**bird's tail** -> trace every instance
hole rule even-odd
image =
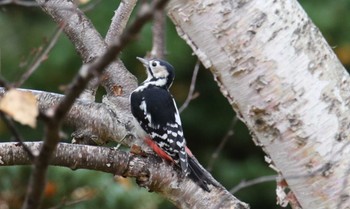
[[[189,178],[193,180],[196,183],[203,189],[208,192],[210,192],[210,190],[208,186],[210,184],[216,186],[217,186],[217,184],[210,175],[209,172],[204,169],[193,156],[188,156],[189,170],[190,168]]]

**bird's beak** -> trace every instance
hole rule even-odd
[[[149,65],[149,61],[143,58],[137,57],[136,58],[147,68]]]

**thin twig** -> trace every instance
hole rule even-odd
[[[212,154],[209,162],[207,168],[208,171],[211,171],[213,168],[214,163],[217,159],[220,153],[224,147],[228,140],[228,139],[234,135],[234,130],[233,130],[238,120],[239,119],[235,116],[234,116],[227,132],[216,149]]]
[[[24,141],[21,136],[19,132],[16,128],[15,125],[12,120],[1,111],[0,112],[0,116],[3,121],[14,137],[16,142],[18,142],[23,148],[28,155],[29,159],[32,161],[33,161],[35,157],[31,150],[30,150],[24,142]]]
[[[165,34],[166,28],[166,19],[165,12],[162,10],[156,10],[154,14],[153,25],[152,29],[153,37],[153,44],[151,52],[151,58],[155,57],[160,59],[164,59],[166,54]]]
[[[190,87],[189,92],[185,101],[179,109],[179,113],[180,113],[185,109],[186,109],[191,101],[192,100],[194,99],[194,93],[197,77],[199,70],[200,66],[200,62],[198,58],[195,67],[193,71],[192,80],[191,78],[191,83]]]
[[[48,55],[51,50],[55,45],[56,44],[58,39],[62,33],[63,30],[66,24],[67,23],[64,23],[58,27],[51,38],[45,49],[34,61],[28,69],[21,77],[19,81],[15,84],[15,87],[18,87],[22,85],[32,74],[40,65],[41,63],[47,59]]]
[[[230,190],[230,193],[234,194],[235,193],[244,188],[246,188],[254,185],[271,181],[275,181],[279,182],[283,180],[284,179],[288,180],[289,179],[297,179],[314,177],[317,175],[322,174],[325,172],[329,171],[331,162],[329,162],[312,172],[307,174],[296,175],[290,176],[284,176],[276,175],[264,176],[256,178],[251,180],[245,181],[244,180]]]
[[[231,193],[233,194],[244,188],[246,188],[255,185],[267,182],[275,181],[279,176],[277,175],[272,175],[268,176],[264,176],[260,177],[250,180],[246,181],[244,180],[242,181],[237,185],[230,190]]]

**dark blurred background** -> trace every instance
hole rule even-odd
[[[48,185],[45,192],[45,201],[44,208],[59,206],[63,208],[147,208],[151,209],[160,208],[175,208],[172,204],[157,195],[137,186],[132,179],[115,178],[111,175],[99,172],[84,170],[73,171],[67,168],[51,167],[49,171]],[[0,74],[10,82],[17,81],[27,68],[35,50],[45,45],[56,29],[55,23],[38,7],[24,7],[13,5],[0,6]],[[233,119],[235,115],[227,101],[220,92],[209,71],[201,67],[198,76],[196,88],[197,97],[181,114],[188,145],[204,166],[208,165],[212,154],[229,130]],[[263,176],[275,174],[264,161],[264,154],[259,147],[255,146],[245,125],[238,121],[234,127],[234,135],[229,138],[212,169],[212,175],[229,190],[242,181],[252,179]],[[300,3],[320,30],[346,67],[350,66],[350,0],[301,0]],[[47,59],[28,80],[22,87],[27,88],[62,93],[62,88],[71,81],[81,65],[81,61],[69,40],[63,34]],[[168,54],[166,59],[176,67],[176,79],[171,91],[180,107],[187,97],[192,74],[196,61],[196,57],[192,55],[191,49],[177,35],[172,23],[168,20],[166,33]],[[0,167],[0,209],[13,208],[20,208],[24,195],[30,172],[30,168],[25,166],[14,166],[12,167]],[[276,205],[275,182],[268,182],[245,188],[235,193],[238,198],[250,204],[252,208],[266,209],[281,208]],[[145,77],[144,70],[141,64],[135,60],[135,56],[144,56],[151,48],[151,24],[147,24],[137,41],[130,45],[123,52],[121,57],[128,69],[142,81]],[[118,3],[117,1],[101,1],[95,8],[86,13],[100,33],[104,36]],[[24,138],[29,141],[42,140],[42,125],[35,130],[16,124]],[[0,142],[13,141],[2,121],[0,121]],[[99,99],[103,94],[103,90],[99,89]],[[70,135],[71,130],[66,127],[65,132]],[[68,136],[66,142],[70,141]]]

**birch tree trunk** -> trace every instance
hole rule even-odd
[[[261,146],[266,153],[268,161],[285,179],[292,192],[284,201],[294,201],[294,207],[299,205],[303,208],[344,208],[350,205],[349,194],[350,190],[349,181],[350,166],[349,159],[349,137],[350,117],[349,113],[350,91],[348,74],[320,33],[296,0],[263,1],[257,0],[246,0],[218,1],[208,0],[194,1],[172,0],[168,6],[168,14],[176,26],[179,34],[189,44],[205,66],[211,70],[223,94],[242,121],[247,125],[251,132],[256,145]]]

